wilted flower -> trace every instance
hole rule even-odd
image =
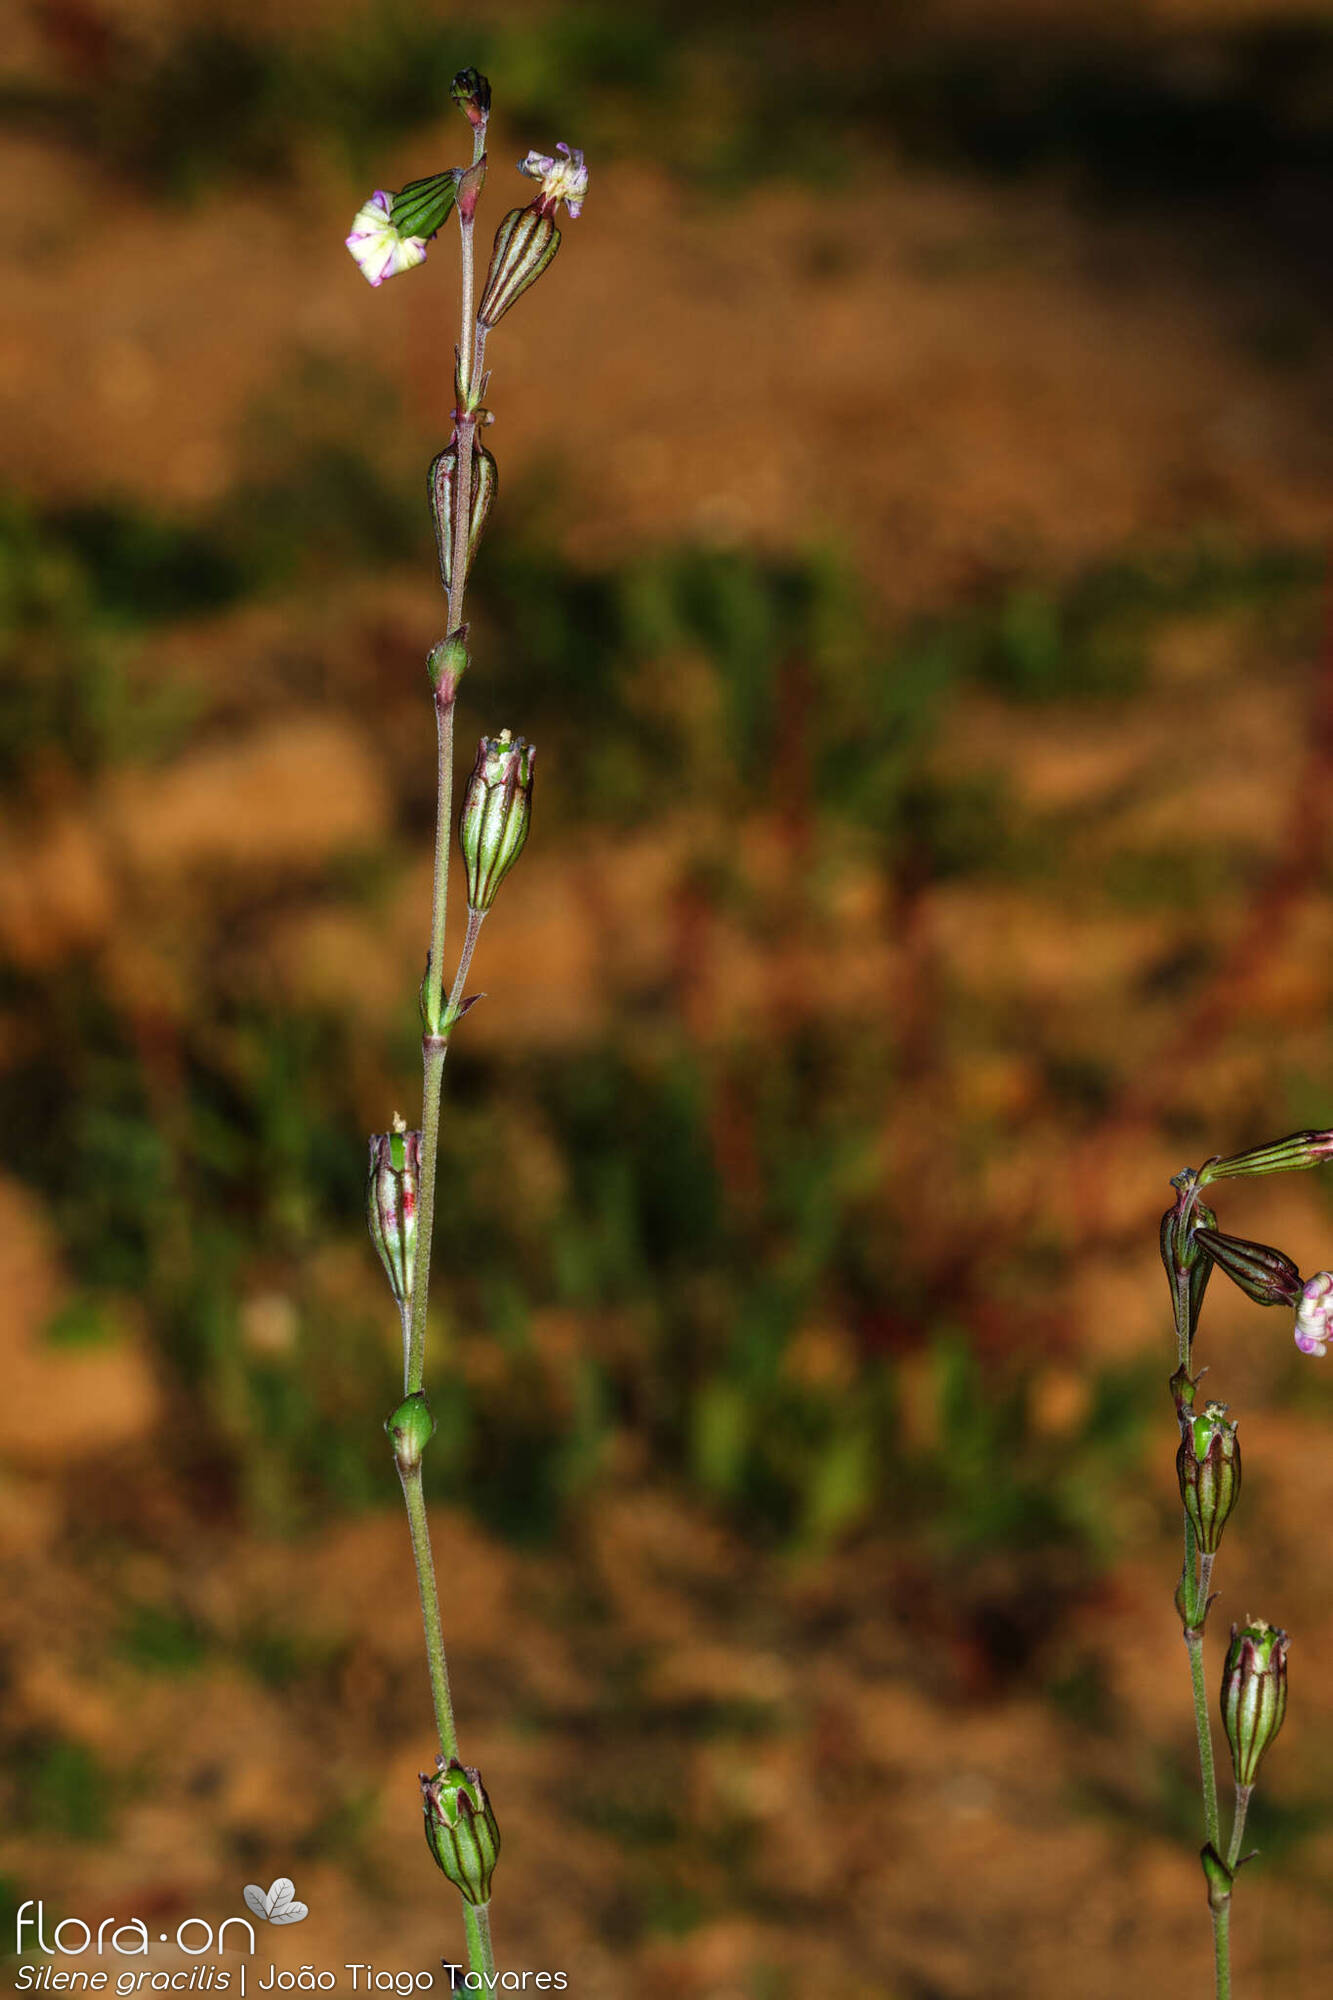
[[[377,288],[387,277],[414,267],[425,261],[426,237],[403,235],[391,220],[391,210],[394,198],[388,191],[376,191],[356,215],[346,245],[369,283]]]
[[[1322,1358],[1325,1354],[1333,1332],[1333,1273],[1321,1270],[1306,1281],[1297,1307],[1294,1334],[1296,1344],[1302,1353]]]
[[[578,219],[586,195],[589,176],[582,151],[559,142],[555,151],[561,158],[531,150],[519,164],[519,172],[542,183],[537,203],[542,213],[554,216],[559,201],[564,201],[571,218]]]

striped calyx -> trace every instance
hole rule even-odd
[[[473,912],[489,910],[502,881],[517,860],[526,841],[529,827],[535,751],[522,737],[515,739],[507,729],[495,738],[481,738],[476,764],[467,784],[458,828],[464,860],[469,907]]]
[[[401,236],[426,239],[438,233],[458,198],[459,170],[448,171],[411,182],[392,198],[390,222]]]
[[[1284,1304],[1295,1307],[1302,1298],[1302,1280],[1297,1267],[1285,1254],[1270,1246],[1229,1235],[1206,1225],[1195,1229],[1195,1239],[1219,1268],[1256,1303],[1263,1305]]]
[[[438,1755],[436,1777],[420,1777],[426,1836],[430,1850],[442,1872],[459,1890],[466,1901],[476,1906],[488,1903],[492,1876],[501,1846],[498,1826],[478,1770]]]
[[[420,1132],[406,1130],[401,1120],[396,1120],[392,1131],[370,1137],[367,1200],[369,1232],[385,1268],[394,1298],[403,1308],[410,1308],[416,1239],[418,1189],[420,1169]]]
[[[497,230],[485,286],[478,314],[479,324],[492,329],[515,302],[539,278],[557,253],[562,237],[551,216],[542,211],[539,203],[509,211]]]
[[[1178,1479],[1183,1506],[1194,1528],[1199,1550],[1205,1554],[1216,1554],[1224,1528],[1240,1494],[1242,1471],[1239,1441],[1235,1423],[1228,1419],[1225,1405],[1211,1400],[1198,1415],[1178,1404],[1182,1437],[1177,1456]]]
[[[432,461],[429,474],[429,495],[434,523],[441,578],[446,594],[452,589],[452,578],[458,462],[458,449],[456,439]],[[472,453],[470,506],[467,545],[467,566],[469,570],[499,485],[495,457],[477,440]]]
[[[1231,1751],[1237,1786],[1252,1787],[1264,1752],[1280,1730],[1286,1711],[1288,1633],[1259,1620],[1241,1627],[1233,1625],[1223,1677],[1221,1697],[1223,1721]]]
[[[1224,1158],[1214,1158],[1204,1163],[1199,1174],[1200,1187],[1218,1179],[1267,1174],[1282,1171],[1303,1170],[1322,1165],[1333,1159],[1333,1132],[1326,1130],[1302,1130],[1273,1142]]]

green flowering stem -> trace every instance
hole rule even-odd
[[[1204,1800],[1205,1824],[1208,1839],[1216,1848],[1220,1841],[1220,1823],[1215,1766],[1204,1667],[1202,1632],[1192,1631],[1185,1634],[1190,1661],[1195,1717]]]
[[[422,1391],[444,1066],[457,995],[469,966],[479,927],[469,919],[467,939],[447,1010],[443,998],[450,852],[453,832],[453,772],[457,675],[449,671],[440,678],[435,694],[437,737],[437,809],[430,954],[423,994],[423,1107],[412,1305],[405,1359],[405,1394]],[[455,479],[452,558],[448,610],[448,633],[462,637],[472,487],[475,395],[473,391],[474,285],[473,232],[474,195],[458,205],[462,271],[456,425],[458,461]],[[415,1463],[399,1465],[421,1607],[427,1663],[438,1738],[445,1759],[457,1757],[458,1743],[419,1454]],[[495,1967],[487,1909],[463,1902],[463,1916],[469,1971],[494,1983]],[[474,168],[481,161],[485,125],[474,127]]]
[[[1214,1909],[1212,1913],[1214,1939],[1216,2000],[1231,2000],[1232,1992],[1230,1958],[1230,1900],[1229,1895],[1219,1908]]]
[[[1203,1655],[1203,1635],[1214,1556],[1199,1556],[1194,1526],[1186,1513],[1184,1517],[1184,1574],[1181,1588],[1186,1607],[1183,1633],[1189,1656],[1207,1839],[1220,1854],[1221,1848],[1220,1820],[1214,1752]]]
[[[458,1756],[458,1745],[444,1644],[438,1592],[422,1484],[420,1459],[410,1467],[398,1466],[404,1496],[421,1603],[429,1675],[439,1741],[446,1759]]]
[[[470,908],[463,945],[453,984],[446,1004],[444,1016],[444,1031],[447,1035],[465,1010],[463,1002],[463,991],[481,928],[487,914],[485,910]]]
[[[490,1931],[489,1904],[477,1906],[464,1901],[463,1906],[465,1933],[470,1971],[482,1974],[494,1985],[496,1971]]]
[[[1227,1865],[1234,1872],[1238,1866],[1248,1810],[1254,1786],[1237,1784],[1235,1810],[1231,1840],[1227,1856]]]

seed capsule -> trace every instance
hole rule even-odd
[[[1302,1298],[1302,1281],[1297,1267],[1285,1254],[1270,1246],[1229,1235],[1212,1227],[1199,1227],[1194,1231],[1195,1239],[1224,1273],[1255,1302],[1264,1305],[1284,1304],[1295,1307]]]
[[[1210,1401],[1197,1417],[1187,1410],[1181,1413],[1182,1439],[1176,1460],[1181,1499],[1194,1528],[1200,1552],[1215,1554],[1225,1526],[1239,1496],[1242,1472],[1237,1426],[1227,1418],[1225,1405]]]
[[[371,1236],[386,1271],[394,1298],[402,1307],[410,1309],[416,1237],[417,1198],[420,1167],[420,1132],[407,1130],[398,1121],[391,1132],[372,1136],[369,1143],[369,1172],[367,1190],[368,1223]]]
[[[469,907],[473,911],[488,911],[503,880],[520,855],[529,829],[535,750],[522,738],[513,739],[507,730],[495,739],[482,737],[474,770],[469,778],[460,817],[459,833],[465,866]]]
[[[1333,1160],[1333,1131],[1303,1130],[1264,1146],[1252,1148],[1236,1155],[1207,1161],[1199,1172],[1200,1186],[1219,1179],[1312,1168]]]
[[[439,1755],[436,1777],[420,1776],[427,1841],[439,1868],[470,1904],[483,1905],[489,1901],[491,1879],[500,1849],[500,1833],[478,1770]]]
[[[488,329],[493,328],[522,294],[541,276],[560,248],[561,234],[551,215],[543,212],[540,195],[534,204],[512,210],[503,219],[497,231],[478,316],[479,324]]]
[[[429,475],[429,490],[441,577],[446,594],[451,590],[458,455],[457,442],[453,440],[432,462]],[[469,570],[498,488],[498,470],[494,456],[478,441],[473,442],[467,564]]]
[[[1231,1749],[1236,1785],[1244,1787],[1253,1786],[1265,1750],[1279,1732],[1286,1711],[1288,1634],[1261,1621],[1239,1627],[1233,1624],[1221,1689],[1222,1717]]]

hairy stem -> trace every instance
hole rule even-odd
[[[471,917],[447,1015],[442,1013],[450,853],[453,830],[453,773],[456,682],[451,681],[437,690],[437,808],[430,953],[423,999],[427,1030],[423,1037],[423,1105],[411,1316],[405,1348],[405,1392],[410,1395],[423,1389],[443,1073],[454,1006],[467,973],[480,924]],[[471,506],[473,443],[476,424],[473,406],[474,302],[473,217],[460,215],[462,279],[455,419],[457,460],[448,616],[450,635],[462,627]],[[458,1756],[458,1748],[440,1606],[419,1462],[400,1471],[417,1578],[432,1699],[441,1751],[447,1760]],[[463,1903],[468,1970],[493,1980],[495,1970],[487,1910]],[[484,133],[474,133],[474,165],[483,151]]]
[[[1202,1632],[1189,1630],[1184,1636],[1189,1653],[1195,1718],[1203,1794],[1206,1838],[1220,1854],[1221,1842],[1216,1777],[1204,1668]]]
[[[413,1467],[399,1469],[405,1502],[420,1598],[432,1697],[440,1746],[446,1759],[457,1757],[458,1747],[440,1613],[438,1592],[422,1485],[420,1462]]]
[[[451,1030],[460,1013],[464,988],[479,935],[487,911],[469,908],[466,931],[458,965],[447,1003],[444,1017],[446,1032]]]
[[[1231,2000],[1230,1931],[1231,1904],[1229,1895],[1219,1908],[1212,1911],[1214,1942],[1216,2000]]]
[[[1226,1858],[1228,1868],[1234,1872],[1239,1862],[1247,1815],[1253,1787],[1237,1784],[1236,1789],[1236,1799],[1231,1840]]]
[[[466,1939],[470,1971],[484,1975],[494,1981],[495,1965],[490,1931],[489,1904],[477,1906],[465,1902],[463,1907]]]

